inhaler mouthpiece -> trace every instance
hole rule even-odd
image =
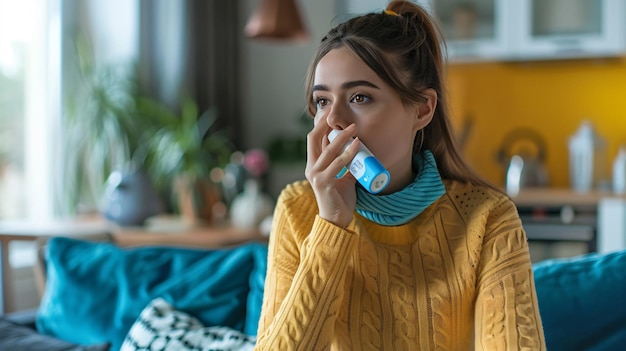
[[[390,174],[380,162],[362,142],[354,158],[350,162],[347,169],[367,191],[373,194],[379,193],[381,191],[389,184],[390,178]],[[328,134],[328,139],[332,142],[337,135],[342,131],[339,130],[333,130]],[[343,150],[350,146],[350,142],[347,142],[344,146]]]

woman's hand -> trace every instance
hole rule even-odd
[[[312,130],[307,134],[307,162],[305,172],[305,176],[312,186],[318,206],[320,217],[337,225],[345,228],[352,219],[356,204],[355,178],[348,172],[340,178],[336,177],[343,167],[348,164],[357,153],[360,143],[359,139],[355,138],[357,129],[355,124],[350,125],[330,143],[327,137],[331,129],[325,121],[325,116],[316,122]],[[344,151],[344,145],[351,140],[350,146]]]

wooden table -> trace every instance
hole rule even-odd
[[[30,221],[0,221],[0,315],[14,311],[15,301],[14,291],[10,285],[12,281],[12,269],[9,258],[9,246],[12,241],[35,241],[58,236],[82,238],[89,238],[97,240],[112,240],[116,244],[124,247],[135,246],[158,245],[203,248],[220,248],[229,247],[252,241],[267,242],[267,238],[256,229],[235,228],[226,224],[218,226],[195,226],[186,224],[175,217],[164,217],[151,220],[143,227],[120,227],[99,218],[78,219],[36,222]]]
[[[266,242],[268,238],[255,229],[237,228],[225,223],[210,225],[195,225],[187,223],[174,216],[160,216],[149,219],[143,227],[112,227],[111,231],[114,241],[117,245],[125,247],[134,246],[157,245],[208,248],[222,248],[234,246],[253,241]]]

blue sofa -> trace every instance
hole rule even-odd
[[[533,268],[540,311],[548,350],[553,351],[609,351],[626,349],[626,251],[617,251],[612,253],[600,254],[594,253],[570,258],[552,259],[536,263]]]
[[[36,331],[30,330],[30,338],[48,338],[62,344],[64,348],[52,349],[49,342],[42,350],[87,351],[117,350],[144,308],[156,298],[163,298],[177,310],[192,316],[205,326],[224,326],[248,335],[255,335],[261,306],[266,267],[267,245],[258,243],[245,244],[231,249],[206,250],[166,247],[121,248],[111,243],[96,243],[64,238],[54,238],[48,244],[46,288],[36,320]],[[626,344],[626,305],[623,300],[626,296],[626,250],[602,255],[592,254],[564,259],[545,260],[534,265],[535,280],[548,351],[568,350],[623,350]],[[0,328],[0,350],[37,350],[38,348],[8,348],[5,335],[11,328]],[[19,340],[27,340],[23,333]]]
[[[121,248],[112,243],[86,241],[60,237],[49,240],[46,246],[46,275],[45,290],[36,316],[35,329],[29,332],[23,327],[9,328],[6,319],[0,322],[0,350],[47,350],[79,351],[119,350],[131,328],[136,323],[143,310],[157,299],[161,299],[170,304],[178,314],[183,313],[205,326],[219,326],[251,336],[255,336],[261,307],[266,267],[267,243],[250,243],[231,248],[209,250],[177,247],[153,246],[129,248]],[[53,348],[49,342],[58,342],[59,348]],[[37,348],[39,344],[47,345],[43,348]]]

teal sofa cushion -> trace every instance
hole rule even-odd
[[[595,253],[569,258],[552,259],[536,263],[533,267],[539,306],[548,350],[552,351],[567,350],[589,351],[612,350],[624,349],[626,342],[626,264],[626,250],[604,254]]]
[[[268,249],[267,245],[263,245],[253,252],[254,262],[254,266],[249,278],[249,285],[250,289],[247,300],[246,322],[244,328],[244,333],[248,335],[255,336],[257,335],[258,323],[260,318],[263,299],[265,278],[266,278]]]
[[[250,276],[255,266],[255,251],[265,252],[264,244],[252,243],[230,249],[208,250],[166,247],[143,247],[124,249],[109,243],[97,243],[66,238],[52,238],[47,247],[47,278],[46,287],[37,316],[37,328],[41,333],[79,344],[92,344],[110,342],[113,350],[118,350],[128,331],[143,309],[154,299],[160,297],[172,304],[176,309],[187,312],[198,319],[206,326],[225,326],[244,331],[246,319]]]

